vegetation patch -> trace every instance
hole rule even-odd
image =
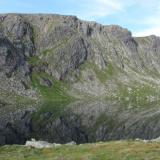
[[[52,102],[59,101],[70,101],[72,98],[66,93],[67,91],[67,86],[61,81],[57,80],[50,76],[46,73],[38,72],[40,73],[33,73],[32,76],[32,86],[39,90],[41,95],[42,95],[43,100],[50,101],[54,101]],[[47,79],[52,82],[52,86],[49,87],[49,86],[42,85],[40,82],[41,78],[42,80],[43,78]]]
[[[130,106],[131,107],[144,107],[149,105],[149,106],[153,103],[158,103],[160,99],[158,98],[160,97],[159,92],[159,88],[152,87],[151,85],[147,85],[133,84],[129,86],[125,85],[127,86],[120,84],[118,90],[118,96],[120,101],[125,108],[126,105],[126,107]]]
[[[112,142],[102,143],[88,144],[84,144],[75,146],[75,145],[71,146],[63,145],[59,147],[55,147],[47,149],[38,149],[27,147],[14,145],[12,146],[5,146],[0,148],[0,160],[45,160],[52,160],[50,159],[59,160],[146,160],[159,160],[160,154],[160,143],[147,143],[132,141],[116,141]]]
[[[88,69],[92,69],[95,73],[97,77],[101,82],[102,83],[104,83],[108,80],[112,78],[116,71],[114,67],[113,67],[111,63],[108,63],[106,67],[107,68],[103,70],[99,69],[99,68],[96,64],[89,62],[87,62],[83,64],[80,66],[80,68],[82,71]]]
[[[31,56],[33,57],[29,57],[27,60],[28,63],[33,67],[37,67],[45,65],[47,65],[47,62],[46,62],[42,60],[37,56]]]
[[[46,56],[51,52],[53,51],[53,48],[49,48],[51,49],[47,49],[43,50],[41,54],[44,56]]]
[[[56,118],[60,115],[61,115],[65,108],[70,102],[74,101],[74,98],[68,95],[67,92],[68,89],[65,83],[62,82],[57,80],[45,73],[33,73],[32,76],[32,86],[39,91],[41,98],[41,103],[40,105],[37,113],[34,113],[37,115],[34,115],[35,118],[40,120],[39,117],[41,114],[46,113],[48,112],[53,113],[54,116],[52,117]],[[47,86],[43,84],[40,83],[41,79],[47,79],[51,84],[51,86]]]

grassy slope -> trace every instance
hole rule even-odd
[[[110,63],[108,64],[106,69],[105,70],[101,70],[93,63],[88,62],[80,66],[80,70],[84,70],[88,69],[93,70],[96,76],[103,85],[105,85],[106,89],[108,86],[110,89],[110,85],[113,84],[117,87],[111,91],[112,92],[106,94],[106,100],[112,100],[116,101],[122,105],[120,106],[127,107],[145,107],[151,104],[153,104],[153,102],[158,103],[159,103],[160,97],[159,91],[160,91],[159,87],[154,84],[149,82],[142,84],[134,80],[130,80],[130,82],[122,82],[124,81],[117,78],[119,78],[118,76],[122,76],[122,78],[125,73],[123,73],[119,68],[115,67]],[[80,76],[79,80],[82,82],[83,82],[83,80]],[[114,95],[111,94],[114,93]]]
[[[89,69],[95,73],[96,77],[100,82],[100,84],[108,89],[109,87],[109,92],[107,92],[104,96],[108,101],[108,99],[117,101],[123,106],[128,108],[129,107],[144,107],[153,103],[153,102],[158,103],[159,103],[160,98],[159,91],[160,89],[156,85],[149,82],[143,84],[143,85],[138,82],[133,78],[133,81],[131,78],[129,83],[124,82],[122,77],[127,75],[126,74],[122,69],[115,66],[117,65],[112,62],[108,62],[107,64],[107,68],[103,70],[99,69],[99,68],[96,64],[92,62],[87,61],[79,67],[80,71],[80,75],[81,76],[77,77],[77,81],[82,83],[83,85],[84,80],[81,75],[83,70]],[[42,94],[42,97],[45,97],[45,101],[48,107],[48,103],[56,104],[57,107],[57,100],[60,100],[60,102],[65,104],[67,101],[67,103],[72,101],[70,96],[65,93],[67,92],[63,91],[63,86],[64,85],[60,86],[62,83],[58,83],[58,80],[56,84],[57,85],[59,85],[55,88],[50,89],[40,86],[39,84],[35,87],[39,89],[41,94]],[[33,66],[40,66],[46,63],[42,60],[35,56],[36,57],[32,57],[27,61]],[[59,47],[59,45],[66,44],[66,39],[62,40],[64,41],[57,42],[57,45],[55,45],[55,48],[48,49],[43,51],[42,55],[45,56],[49,54],[53,54],[54,53],[54,49]],[[99,49],[101,51],[105,53],[106,51],[104,47],[99,44],[96,40],[93,40],[93,42]],[[112,84],[116,86],[111,91],[111,88],[110,90]],[[58,92],[59,88],[61,93]],[[71,74],[70,76],[75,76]],[[65,85],[68,83],[63,83]],[[47,94],[48,96],[50,98],[47,98]],[[86,94],[84,93],[79,93],[82,94]],[[36,76],[33,77],[36,78]]]
[[[32,76],[32,86],[39,91],[41,96],[40,99],[40,103],[38,106],[38,112],[35,113],[34,118],[40,122],[38,123],[43,123],[41,122],[45,120],[41,120],[40,115],[47,112],[50,112],[54,114],[54,119],[58,117],[62,114],[65,108],[70,102],[74,100],[74,98],[68,95],[67,92],[67,85],[62,82],[57,80],[45,73],[41,73],[41,72],[39,73],[33,73]],[[52,86],[50,87],[43,85],[40,83],[40,79],[43,79],[41,78],[46,78],[52,82]],[[49,120],[53,120],[52,118]]]
[[[147,143],[128,141],[119,141],[115,142],[102,143],[92,144],[87,144],[76,146],[66,146],[64,145],[59,147],[48,149],[39,149],[29,148],[21,146],[5,146],[0,148],[0,160],[159,160],[160,158],[160,143]]]

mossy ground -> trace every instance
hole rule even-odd
[[[159,103],[160,97],[159,87],[154,86],[146,84],[144,85],[137,84],[133,84],[129,86],[129,85],[120,84],[118,90],[118,94],[119,100],[122,105],[126,107],[135,107],[133,108],[139,107],[143,107],[152,106],[154,102],[155,104]]]
[[[32,76],[32,86],[36,88],[40,93],[43,99],[43,100],[48,101],[54,101],[52,102],[59,101],[68,101],[72,98],[66,93],[67,91],[67,86],[62,82],[57,80],[50,76],[46,73],[42,73],[41,72],[37,73],[33,73]],[[41,84],[40,81],[41,78],[44,78],[50,80],[52,82],[52,86],[46,86]]]
[[[76,145],[70,146],[66,146],[64,145],[59,147],[47,149],[38,149],[21,146],[15,146],[17,145],[9,146],[5,146],[0,148],[0,160],[159,160],[160,158],[160,143],[146,143],[130,141],[117,141],[113,142],[102,143],[90,144]]]
[[[27,62],[33,67],[39,67],[45,65],[47,65],[47,62],[43,61],[37,56],[33,56],[29,58],[28,57]],[[47,52],[47,51],[46,50],[46,52]]]
[[[65,83],[62,82],[57,80],[45,73],[33,73],[32,76],[32,86],[39,91],[40,95],[40,99],[41,99],[40,103],[38,107],[38,111],[34,116],[34,118],[38,119],[39,122],[40,120],[40,115],[47,112],[50,112],[54,114],[54,118],[56,118],[60,115],[62,114],[65,109],[65,107],[71,102],[75,99],[67,94],[67,89],[68,89]],[[50,86],[41,85],[40,80],[40,79],[45,78],[52,82],[52,86],[48,87]]]
[[[114,88],[112,87],[113,91],[112,89],[109,93],[106,93],[105,98],[107,100],[112,100],[117,102],[122,106],[125,108],[132,107],[132,108],[151,106],[154,102],[155,104],[159,103],[160,97],[160,88],[156,85],[153,83],[146,82],[141,84],[135,81],[134,79],[129,82],[124,83],[119,77],[123,77],[125,74],[123,71],[118,68],[113,66],[112,63],[108,63],[106,67],[107,68],[103,70],[98,68],[98,66],[93,63],[87,62],[80,66],[81,71],[83,71],[87,69],[89,69],[94,72],[96,76],[102,85],[103,85],[107,88],[111,88],[110,85],[114,85],[116,87]],[[81,74],[78,80],[82,82],[83,82],[83,79]]]
[[[108,63],[106,69],[103,70],[101,69],[95,64],[88,61],[88,62],[85,63],[80,66],[80,68],[82,71],[88,69],[90,69],[94,71],[96,75],[100,82],[104,84],[106,81],[112,78],[113,78],[113,77],[115,73],[116,72],[114,67],[113,67],[111,63]]]

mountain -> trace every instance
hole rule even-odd
[[[160,37],[152,36],[134,38],[129,30],[116,25],[104,26],[95,22],[88,22],[80,20],[74,16],[66,16],[45,14],[0,14],[0,114],[0,144],[22,144],[28,139],[32,137],[51,142],[66,143],[72,140],[81,143],[121,139],[143,138],[148,139],[152,139],[160,136],[160,110],[159,106],[160,94],[159,90],[160,78]]]

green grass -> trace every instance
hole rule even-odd
[[[123,106],[129,106],[129,105],[133,107],[144,107],[151,104],[152,103],[158,103],[160,99],[158,98],[160,97],[159,93],[159,88],[154,86],[148,85],[133,84],[129,86],[122,84],[120,84],[118,88],[118,95],[119,99]],[[154,97],[153,99],[151,98]]]
[[[139,83],[135,81],[131,81],[128,83],[124,84],[124,82],[120,80],[118,80],[117,75],[119,73],[123,73],[121,76],[124,74],[119,68],[113,67],[113,66],[110,62],[106,67],[106,69],[102,70],[95,64],[88,61],[86,62],[80,66],[81,71],[88,69],[92,70],[95,74],[96,76],[102,84],[108,85],[107,82],[112,81],[113,84],[115,84],[116,89],[110,92],[112,93],[113,91],[114,95],[110,94],[111,93],[106,94],[105,99],[107,100],[111,100],[119,102],[124,108],[133,107],[131,108],[144,107],[151,106],[156,104],[159,103],[160,97],[160,91],[159,87],[153,84],[148,83],[144,84],[139,84]],[[81,74],[80,77],[76,78],[80,81],[83,82],[83,79]]]
[[[53,48],[49,48],[51,49],[46,49],[42,51],[41,55],[46,56],[50,53],[53,53]]]
[[[70,102],[74,101],[74,98],[67,94],[68,86],[67,88],[66,84],[61,81],[59,81],[57,80],[45,73],[33,73],[32,76],[32,86],[39,91],[40,95],[41,101],[38,107],[38,112],[37,112],[33,115],[36,120],[40,123],[44,120],[40,118],[40,115],[43,113],[49,112],[53,113],[54,117],[54,119],[61,115],[65,109],[65,108]],[[46,78],[52,82],[52,86],[50,87],[43,85],[40,83],[40,79],[43,79],[41,78]]]
[[[33,42],[36,42],[38,38],[39,35],[37,31],[35,30],[37,30],[36,26],[32,25],[32,38]]]
[[[101,83],[105,83],[105,82],[113,77],[116,72],[115,68],[113,67],[111,63],[108,63],[106,67],[106,69],[102,70],[95,64],[90,62],[85,62],[87,63],[82,64],[80,67],[81,70],[90,69],[92,69],[95,73],[97,77],[100,81]]]
[[[105,83],[108,79],[112,78],[113,74],[114,76],[114,71],[115,71],[111,63],[107,64],[107,66],[105,70],[101,70],[96,66],[93,67],[94,70],[97,76],[102,83]]]
[[[91,144],[86,144],[75,146],[66,146],[64,145],[59,147],[47,149],[38,149],[21,146],[15,146],[17,145],[9,146],[5,146],[0,148],[0,160],[160,160],[160,143],[146,143],[130,141],[116,141],[114,142],[101,143]]]
[[[33,57],[29,57],[27,60],[28,63],[33,67],[39,67],[44,65],[48,65],[46,64],[48,63],[42,60],[37,56],[31,56]]]
[[[67,91],[67,86],[61,81],[57,80],[50,76],[46,73],[33,73],[32,76],[32,86],[37,89],[38,89],[38,90],[42,96],[43,100],[48,101],[54,101],[52,102],[59,101],[70,101],[71,99],[71,97],[66,93]],[[52,82],[52,86],[50,87],[40,84],[40,79],[44,79],[42,78],[46,78]]]

